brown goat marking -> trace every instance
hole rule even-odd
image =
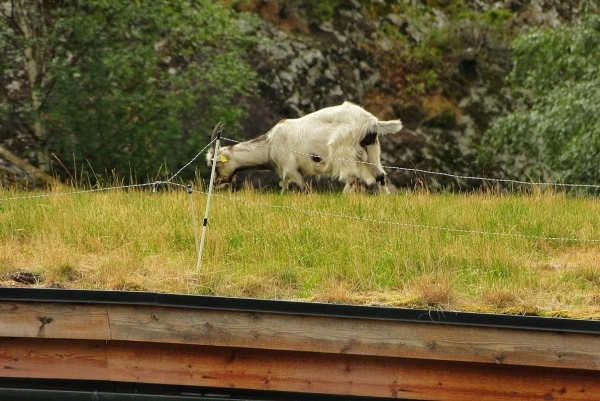
[[[360,107],[345,101],[342,105],[329,107],[296,119],[279,121],[270,131],[259,137],[231,146],[231,157],[226,156],[233,162],[219,169],[214,181],[227,184],[238,171],[250,169],[269,169],[279,176],[282,193],[289,188],[289,184],[296,180],[302,188],[304,182],[297,175],[331,175],[346,184],[343,192],[350,192],[352,185],[356,186],[358,181],[376,182],[385,186],[385,174],[380,167],[378,134],[383,135],[399,131],[401,124],[400,120],[379,122],[375,117]],[[359,169],[360,173],[353,168],[347,166],[344,159],[355,159],[359,162],[369,162],[375,167]],[[284,151],[293,146],[300,153],[305,154],[304,158],[289,157],[279,152],[271,151],[271,147]],[[324,163],[325,155],[329,154],[338,157],[335,161]],[[207,160],[213,160],[214,147],[207,154]],[[239,146],[247,146],[243,152],[235,152]],[[258,146],[269,148],[258,151]],[[352,149],[356,152],[356,156],[351,156]],[[340,119],[347,123],[340,126]]]
[[[368,146],[372,145],[376,142],[377,138],[377,132],[368,132],[364,138],[359,143],[361,147],[365,148]]]

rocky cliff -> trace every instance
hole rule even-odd
[[[482,166],[476,163],[480,139],[494,118],[510,110],[513,100],[505,79],[511,68],[510,41],[518,34],[532,27],[545,26],[553,27],[578,21],[580,5],[594,0],[400,0],[394,1],[372,0],[249,0],[232,3],[239,15],[238,22],[248,36],[257,38],[248,54],[248,60],[260,77],[256,95],[239,100],[247,105],[248,115],[241,121],[243,137],[248,138],[263,134],[282,118],[295,118],[324,107],[348,100],[361,105],[381,119],[401,118],[405,127],[400,133],[382,138],[382,163],[396,168],[387,170],[392,184],[397,187],[470,190],[481,186],[481,181],[421,172],[430,171],[461,176],[497,176],[511,171],[509,167]],[[0,154],[0,177],[4,186],[20,183],[26,188],[47,181],[47,177],[35,178],[30,167],[24,168]],[[276,185],[277,179],[251,173],[252,180]]]
[[[52,184],[53,178],[47,174],[15,155],[3,146],[0,146],[0,188],[15,188],[31,190],[37,188],[43,188]]]
[[[384,165],[464,176],[495,176],[494,166],[480,166],[475,163],[480,139],[492,119],[510,110],[512,99],[503,81],[511,69],[510,40],[517,34],[533,26],[555,26],[577,20],[579,1],[537,0],[514,0],[496,1],[482,0],[454,1],[434,0],[386,2],[375,0],[344,0],[321,2],[306,0],[250,0],[237,6],[238,11],[255,15],[255,19],[242,18],[241,23],[248,34],[258,38],[249,59],[261,78],[259,95],[248,101],[249,113],[243,124],[245,138],[260,135],[282,118],[295,118],[315,110],[347,100],[361,105],[381,119],[401,118],[406,126],[400,133],[382,140],[382,161]],[[388,169],[390,180],[395,187],[420,187],[470,190],[481,185],[480,181],[416,172],[412,170]]]

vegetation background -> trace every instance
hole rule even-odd
[[[387,2],[367,0],[258,0],[236,1],[178,0],[124,3],[116,0],[64,1],[0,1],[0,137],[5,170],[8,151],[16,158],[46,172],[77,182],[115,177],[143,182],[179,169],[206,143],[212,126],[223,120],[231,137],[252,137],[263,133],[279,119],[297,117],[317,109],[351,99],[382,118],[402,118],[407,129],[383,142],[383,164],[463,175],[589,183],[597,182],[600,147],[598,47],[600,40],[600,22],[598,0],[518,0],[492,1],[402,0]],[[480,183],[462,179],[427,177],[396,171],[389,176],[396,187],[474,189]],[[5,186],[15,174],[3,173]],[[184,179],[193,178],[193,172],[185,172]]]
[[[346,196],[340,193],[284,194],[246,191],[216,194],[212,201],[208,233],[201,266],[198,272],[192,203],[198,220],[203,214],[206,197],[174,186],[171,191],[152,192],[146,188],[90,192],[58,187],[37,197],[23,197],[22,193],[3,192],[0,201],[0,286],[22,286],[170,292],[208,295],[313,301],[584,318],[600,318],[600,237],[600,203],[597,199],[577,198],[553,192],[503,195],[498,193],[460,194],[405,191],[389,196]]]
[[[530,191],[506,192],[511,188],[482,186],[481,180],[389,170],[392,185],[399,189],[393,197],[342,197],[338,194],[282,195],[242,190],[236,194],[220,193],[214,203],[205,261],[199,275],[194,272],[196,257],[190,201],[200,217],[203,197],[189,196],[178,185],[192,180],[199,191],[208,172],[201,161],[182,171],[170,189],[153,193],[145,186],[124,191],[104,191],[108,186],[151,183],[177,172],[207,144],[212,127],[219,121],[226,123],[226,136],[240,139],[262,134],[281,118],[293,118],[349,99],[384,119],[401,117],[406,128],[382,140],[382,164],[460,175],[591,184],[598,184],[600,145],[600,7],[596,0],[403,0],[384,2],[372,0],[259,0],[237,1],[169,0],[148,2],[105,0],[0,0],[0,174],[3,188],[0,199],[0,285],[36,285],[65,288],[124,289],[375,304],[493,312],[600,318],[599,228],[600,210],[594,191],[553,190],[541,185]],[[22,193],[57,181],[71,185],[53,185],[44,192]]]

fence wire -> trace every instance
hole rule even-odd
[[[217,193],[212,195],[230,201],[240,202],[248,205],[288,210],[299,213],[332,218],[345,219],[376,224],[382,224],[402,227],[441,231],[460,234],[480,235],[500,237],[507,237],[537,240],[569,242],[600,243],[600,239],[594,239],[567,237],[560,237],[540,236],[515,233],[463,229],[384,220],[304,209],[282,205],[275,205],[270,203],[250,200]],[[0,198],[0,201],[14,201],[21,200],[102,192],[113,190],[136,189],[147,187],[151,187],[155,190],[160,185],[175,186],[189,191],[189,186],[174,182],[173,181],[183,170],[191,165],[207,148],[213,144],[214,140],[209,143],[192,159],[167,180],[158,180],[150,183],[125,185],[103,188],[96,188],[67,192],[39,194],[4,198]],[[382,166],[388,169],[395,169],[446,176],[454,178],[484,180],[516,184],[579,187],[600,188],[600,185],[584,184],[540,183],[527,182],[514,180],[505,180],[465,176],[390,166]],[[269,145],[255,145],[269,147],[303,155],[312,156],[311,154]],[[323,157],[332,160],[369,164],[373,163]],[[241,141],[222,137],[221,139],[237,143]],[[208,196],[206,192],[194,190],[191,192]]]
[[[184,170],[194,162],[197,158],[203,154],[206,149],[210,147],[213,143],[215,143],[216,139],[213,139],[201,150],[197,153],[198,154],[176,172],[173,176],[166,181],[166,183],[170,183]]]
[[[12,201],[54,197],[74,195],[88,193],[103,192],[120,189],[127,189],[140,188],[157,185],[169,183],[165,181],[155,181],[155,182],[140,184],[135,184],[118,186],[102,188],[94,188],[86,190],[79,190],[66,192],[54,193],[48,193],[31,195],[11,197],[4,198],[0,198],[0,201]]]
[[[489,182],[509,184],[548,187],[582,188],[600,189],[600,184],[574,184],[564,183],[542,182],[521,181],[517,180],[491,178],[472,176],[457,175],[420,169],[381,165],[381,167],[388,170],[397,170],[425,174],[442,176],[456,179],[485,181]],[[253,146],[270,148],[308,156],[314,156],[314,154],[307,153],[290,149],[283,148],[271,145],[263,145],[255,143]],[[347,162],[370,165],[376,165],[375,163],[346,159],[333,158],[319,155],[320,158],[328,160]],[[241,143],[243,142],[230,138],[222,137],[221,139],[236,143]]]
[[[493,231],[473,230],[461,229],[437,226],[400,222],[377,219],[333,213],[304,209],[283,205],[276,205],[265,202],[254,201],[236,197],[219,194],[212,194],[214,196],[231,201],[239,202],[255,206],[268,207],[275,209],[282,209],[305,214],[309,214],[318,216],[359,221],[378,224],[382,224],[403,227],[442,231],[461,234],[485,235],[489,236],[521,238],[527,239],[568,242],[579,242],[600,243],[600,239],[573,238],[567,237],[554,237],[530,235],[517,233],[491,232]],[[201,191],[195,192],[206,195],[206,193]]]
[[[87,190],[82,190],[60,193],[50,193],[4,198],[0,198],[0,201],[22,200],[58,196],[74,195],[79,194],[97,192],[101,192],[119,189],[128,189],[152,186],[154,190],[160,185],[168,185],[179,186],[185,188],[185,185],[179,184],[172,181],[184,170],[188,167],[210,146],[216,141],[212,140],[187,163],[168,179],[166,181],[160,180],[142,184],[135,184],[101,188],[94,188]]]

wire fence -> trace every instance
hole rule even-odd
[[[216,193],[211,195],[229,201],[240,202],[250,206],[265,207],[276,209],[283,209],[303,214],[340,219],[345,219],[368,223],[420,229],[441,231],[450,233],[496,237],[509,237],[533,240],[590,243],[600,243],[600,239],[546,236],[542,235],[531,235],[519,233],[464,229],[431,225],[418,224],[406,222],[378,219],[299,208],[245,199],[239,196],[226,195],[221,193]],[[160,185],[172,186],[186,190],[190,194],[198,194],[210,196],[207,192],[192,189],[190,185],[184,185],[173,181],[177,177],[211,146],[216,142],[214,140],[209,143],[193,158],[168,179],[141,184],[124,185],[104,188],[96,188],[66,192],[49,193],[0,198],[0,202],[83,194],[123,189],[137,189],[149,187],[155,192]],[[390,166],[382,166],[386,169],[395,169],[447,176],[454,178],[483,180],[528,185],[577,187],[600,188],[600,185],[592,184],[572,184],[541,182],[529,182],[513,180],[507,180],[479,177],[462,176],[416,169],[412,169]],[[198,244],[198,231],[193,202],[190,198],[196,243],[197,250],[200,254],[201,250]],[[294,150],[271,146],[276,149],[309,156],[313,155]],[[372,163],[341,159],[331,159],[340,161],[372,164]],[[236,143],[241,141],[221,137],[220,139]],[[204,226],[206,226],[207,217],[204,218]]]
[[[318,216],[352,220],[370,223],[403,227],[433,230],[462,234],[484,235],[487,236],[506,237],[541,240],[568,242],[579,242],[600,243],[600,239],[571,238],[569,237],[554,237],[498,232],[479,230],[471,230],[437,226],[401,222],[355,216],[304,209],[283,205],[276,205],[265,202],[254,201],[237,197],[228,196],[220,194],[214,194],[214,196],[231,201],[240,202],[254,206],[269,207],[275,209],[282,209],[289,210],[294,212]],[[206,195],[207,193],[200,191],[195,192]]]
[[[551,182],[543,182],[525,181],[506,179],[480,177],[476,176],[457,175],[453,174],[419,169],[394,166],[390,166],[382,165],[381,167],[387,170],[394,170],[418,173],[422,174],[442,176],[456,179],[471,180],[475,180],[498,183],[546,187],[586,188],[595,189],[600,189],[600,184],[575,184]],[[263,145],[254,143],[253,146],[271,148],[297,154],[309,156],[315,156],[312,154],[270,145]],[[319,156],[321,159],[346,162],[350,162],[359,164],[374,165],[374,163],[347,159],[341,159],[324,156]],[[223,137],[220,139],[229,141],[233,143],[241,143],[241,141],[229,138]]]

